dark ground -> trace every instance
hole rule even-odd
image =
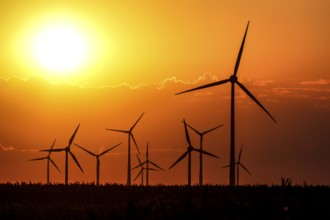
[[[68,186],[60,185],[52,185],[30,184],[20,183],[22,184],[0,184],[0,219],[104,219],[224,219],[261,219],[265,220],[274,219],[330,219],[330,186],[242,186],[236,187],[207,185],[202,187],[198,186],[153,186],[149,187],[116,185],[105,185],[97,187],[91,184],[73,184]]]

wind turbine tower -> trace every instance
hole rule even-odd
[[[133,134],[133,130],[137,124],[144,114],[143,112],[142,114],[134,124],[129,130],[124,130],[110,129],[106,129],[106,130],[118,132],[125,133],[128,135],[128,155],[127,178],[127,184],[128,186],[131,185],[131,143],[131,139],[132,139],[134,143],[139,154],[140,154],[140,152],[136,142]]]

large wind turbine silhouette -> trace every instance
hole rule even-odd
[[[196,151],[213,157],[218,158],[220,158],[219,157],[210,153],[206,151],[195,148],[192,146],[189,134],[187,129],[187,125],[185,120],[183,120],[185,132],[186,140],[188,144],[188,146],[187,151],[183,154],[171,165],[169,169],[170,169],[173,167],[182,160],[188,155],[188,185],[191,186],[191,153],[192,151]]]
[[[68,185],[68,164],[69,154],[75,162],[81,171],[84,172],[77,159],[73,153],[71,151],[71,146],[78,130],[80,126],[80,124],[79,123],[73,134],[69,140],[67,147],[58,149],[47,150],[43,150],[43,151],[52,152],[58,152],[65,151],[65,185]]]
[[[83,150],[89,154],[93,156],[95,156],[96,160],[96,185],[99,186],[100,170],[100,157],[104,155],[121,144],[121,143],[118,144],[104,151],[99,154],[96,154],[90,151],[75,143],[74,143],[75,145]]]
[[[243,147],[243,145],[242,143],[238,158],[237,162],[235,162],[237,174],[237,185],[239,185],[239,169],[240,165],[250,176],[252,176],[251,172],[240,162],[241,160],[242,151]],[[222,168],[226,168],[231,166],[229,165],[225,166]]]
[[[212,131],[217,130],[215,129],[219,128],[223,126],[223,124],[215,127],[206,131],[202,132],[201,132],[194,128],[190,125],[187,122],[187,126],[190,128],[196,133],[200,136],[200,148],[198,149],[203,150],[203,139],[204,135],[211,132]],[[199,185],[203,185],[203,157],[202,157],[203,155],[201,151],[199,156],[200,160],[200,168],[199,172],[200,170],[199,177]]]
[[[237,78],[237,74],[242,54],[247,33],[249,25],[249,21],[246,28],[246,29],[240,49],[238,55],[235,66],[233,75],[232,75],[227,79],[222,80],[212,83],[211,83],[191,89],[182,92],[176,93],[176,95],[197,90],[203,89],[224,84],[230,82],[231,84],[231,121],[230,144],[230,163],[229,180],[229,184],[232,186],[236,185],[235,184],[235,104],[234,100],[235,96],[235,84],[236,84],[256,103],[276,124],[276,120],[255,97],[243,84],[239,82]]]
[[[50,157],[50,155],[55,144],[56,140],[57,139],[55,139],[48,153],[48,156],[39,158],[31,159],[28,161],[34,161],[47,159],[47,184],[51,183],[50,182],[50,162],[52,163],[57,170],[61,173],[60,169],[59,169],[55,163]]]
[[[132,169],[132,170],[136,168],[144,165],[145,163],[146,165],[146,186],[150,185],[149,184],[149,170],[155,170],[157,169],[149,168],[149,163],[161,170],[164,171],[162,168],[155,163],[149,160],[148,144],[147,142],[146,153],[146,160],[142,163],[141,163],[135,167],[133,168]],[[139,162],[140,162],[139,156],[138,158]]]
[[[148,166],[148,168],[144,167],[144,164],[142,164],[140,159],[138,155],[138,154],[136,155],[139,163],[139,165],[131,169],[133,170],[139,167],[140,167],[140,171],[137,175],[133,181],[135,181],[141,174],[141,184],[143,187],[144,183],[144,175],[143,173],[145,169],[147,173],[147,175],[149,170],[156,171],[160,171],[158,170],[153,168],[149,168]],[[148,186],[147,183],[146,186]]]
[[[136,142],[134,136],[132,132],[135,127],[144,114],[143,112],[141,115],[131,128],[128,130],[124,130],[110,129],[106,129],[106,130],[118,132],[124,133],[128,134],[128,162],[127,179],[127,185],[131,185],[131,149],[130,145],[131,139],[131,137],[133,141],[139,154],[140,154],[140,152]]]

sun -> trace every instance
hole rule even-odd
[[[24,78],[28,78],[32,76],[38,76],[44,78],[53,83],[69,83],[83,85],[98,81],[100,75],[104,73],[104,69],[115,66],[114,58],[118,47],[116,47],[113,28],[105,28],[100,21],[93,17],[70,9],[56,8],[49,11],[44,11],[36,14],[30,18],[25,20],[16,31],[8,44],[8,48],[12,61],[15,62],[16,73]]]
[[[37,34],[33,43],[34,57],[37,63],[51,72],[56,74],[63,75],[69,74],[83,65],[86,61],[88,53],[88,45],[86,40],[81,32],[80,32],[72,26],[62,24],[54,25],[46,27]]]

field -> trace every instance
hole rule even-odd
[[[202,187],[198,186],[161,186],[163,185],[145,187],[141,186],[103,185],[98,187],[92,184],[72,184],[68,186],[57,184],[51,185],[19,183],[15,184],[0,184],[0,219],[123,219],[330,219],[330,187],[326,186],[268,186],[264,185],[254,186],[242,186],[236,187],[207,185]]]

